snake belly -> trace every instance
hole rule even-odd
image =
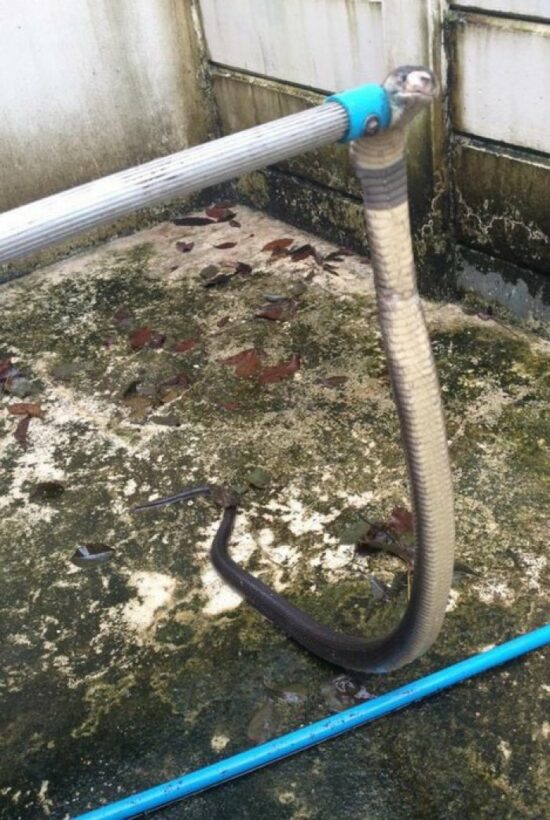
[[[384,637],[371,639],[343,633],[318,622],[238,565],[229,555],[228,546],[236,514],[235,506],[226,506],[220,526],[212,544],[211,558],[217,570],[251,605],[295,640],[317,656],[346,669],[367,672],[386,672],[409,663],[427,651],[439,633],[447,606],[454,562],[454,519],[452,481],[438,379],[417,288],[409,217],[405,155],[406,127],[404,123],[374,136],[361,138],[352,144],[352,158],[361,183],[374,276],[379,319],[399,420],[409,479],[414,516],[416,548],[412,590],[405,612],[395,629]]]

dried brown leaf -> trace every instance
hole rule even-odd
[[[250,264],[239,261],[235,269],[235,274],[239,274],[246,275],[250,274],[252,271],[252,267]]]
[[[135,328],[129,335],[130,346],[135,350],[139,350],[144,348],[155,349],[162,347],[166,339],[165,335],[159,332],[154,330],[148,326]]]
[[[255,348],[249,348],[222,360],[222,363],[234,367],[235,375],[240,378],[251,378],[259,372],[261,365],[260,352]]]
[[[28,449],[29,444],[28,437],[28,430],[31,418],[29,415],[25,415],[19,422],[14,432],[14,437],[16,440],[24,450]]]
[[[10,358],[6,359],[0,360],[0,380],[7,378],[8,374],[12,367],[12,362]]]
[[[291,249],[289,252],[292,261],[296,262],[301,261],[307,258],[312,256],[319,262],[319,258],[316,249],[312,245],[308,243],[299,247],[295,249]]]
[[[225,206],[225,203],[221,203],[223,204],[215,205],[206,209],[205,213],[209,217],[219,222],[223,222],[232,220],[235,216],[235,212],[233,212],[230,208]]]
[[[289,361],[280,363],[277,365],[267,368],[260,374],[259,379],[262,384],[270,384],[275,383],[290,377],[300,368],[301,358],[299,354],[293,354]]]
[[[283,298],[283,299],[263,305],[255,315],[256,318],[261,318],[273,321],[284,321],[290,319],[296,311],[296,303],[291,299]]]
[[[401,535],[413,532],[414,521],[412,513],[404,507],[399,506],[395,506],[389,518],[388,525],[397,535]]]
[[[192,349],[197,346],[199,342],[196,338],[189,338],[180,341],[174,344],[172,350],[179,353],[186,352]]]
[[[173,224],[180,226],[202,226],[210,224],[214,224],[216,220],[206,217],[198,217],[190,216],[186,217],[176,218],[172,220]]]
[[[228,241],[212,246],[216,249],[218,249],[223,250],[232,248],[236,246],[238,244],[235,242]]]
[[[291,246],[293,242],[293,239],[284,237],[285,238],[276,239],[269,242],[262,248],[262,251],[279,251],[284,250]]]
[[[194,242],[191,242],[180,241],[176,242],[176,249],[183,253],[187,253],[191,251],[192,250],[194,246]]]
[[[43,412],[40,404],[24,402],[25,403],[13,403],[7,407],[8,412],[13,415],[22,415],[37,418],[43,418]]]

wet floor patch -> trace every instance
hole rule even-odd
[[[406,476],[366,260],[239,206],[232,215],[214,213],[205,224],[164,224],[53,266],[0,289],[3,323],[0,332],[0,534],[2,623],[1,794],[3,817],[64,817],[176,776],[349,705],[359,693],[377,694],[544,622],[549,497],[549,345],[531,335],[448,305],[427,304],[426,311],[444,397],[456,492],[458,558],[475,573],[457,573],[444,631],[430,654],[398,673],[341,684],[340,671],[312,658],[245,605],[214,573],[207,555],[219,514],[205,499],[133,514],[132,507],[194,483],[231,484],[243,498],[231,549],[237,559],[311,613],[353,632],[380,632],[399,617],[407,595],[406,566],[394,555],[356,552],[354,542],[408,503]],[[366,729],[159,814],[163,818],[248,817],[300,818],[357,817],[543,816],[544,796],[543,652]],[[106,560],[71,561],[82,547]]]

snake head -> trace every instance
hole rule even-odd
[[[392,125],[402,125],[407,123],[416,115],[418,111],[430,105],[439,95],[439,83],[431,70],[421,66],[400,66],[389,74],[382,85],[388,94],[392,111]]]

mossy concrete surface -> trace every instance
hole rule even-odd
[[[333,680],[342,674],[295,645],[231,592],[212,570],[207,552],[220,515],[206,500],[133,514],[134,505],[198,482],[227,483],[243,493],[231,551],[243,564],[320,618],[364,634],[383,630],[399,616],[406,594],[405,566],[394,556],[356,554],[352,537],[409,503],[405,469],[377,323],[370,269],[365,259],[350,254],[320,263],[335,247],[258,213],[237,206],[235,220],[192,227],[166,223],[40,270],[1,288],[0,360],[10,359],[16,370],[0,399],[0,597],[3,623],[1,703],[1,808],[3,818],[67,817],[179,775],[321,717],[340,705],[381,693],[544,623],[549,618],[544,593],[549,522],[549,344],[525,331],[451,305],[425,304],[442,385],[455,483],[459,559],[478,574],[457,574],[443,631],[434,648],[414,665],[385,676]],[[158,813],[163,818],[374,818],[543,817],[548,803],[544,745],[550,730],[543,708],[549,685],[541,651],[319,748]],[[111,561],[81,569],[69,560],[79,544],[100,543],[115,550]],[[267,242],[283,238],[316,246],[317,259],[303,251],[293,257],[261,250]],[[39,403],[43,418],[31,417],[26,438],[13,404]],[[264,304],[283,307],[279,321],[254,316]],[[228,277],[205,288],[213,264]],[[240,367],[222,360],[254,347]]]

